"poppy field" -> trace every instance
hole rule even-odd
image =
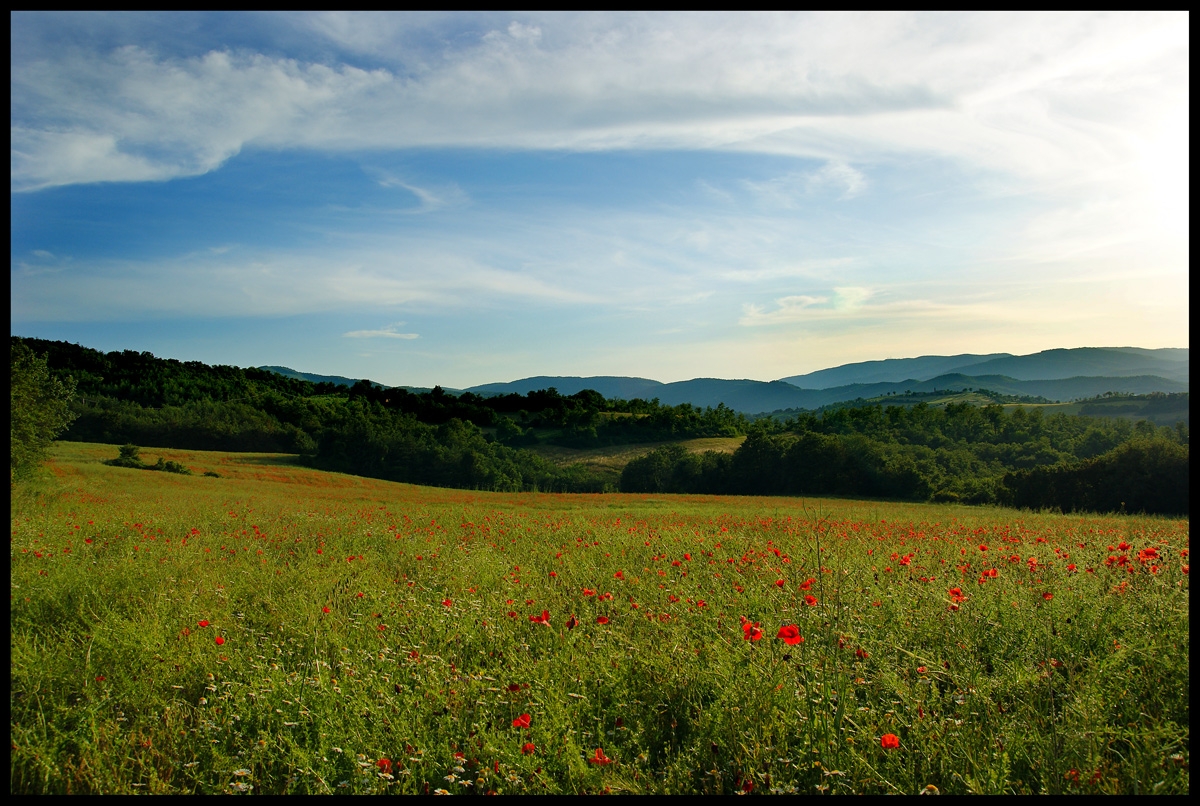
[[[281,455],[147,450],[193,469],[192,477],[104,466],[115,446],[59,442],[42,479],[12,498],[10,553],[10,786],[12,793],[744,793],[1186,793],[1189,789],[1189,522],[1161,517],[1066,515],[977,507],[818,499],[645,495],[506,494],[416,487],[300,468]]]

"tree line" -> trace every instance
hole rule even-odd
[[[620,481],[622,491],[776,495],[828,495],[1004,505],[1042,509],[1188,514],[1189,510],[1189,428],[1181,421],[1173,428],[1119,419],[1104,419],[1056,414],[1046,417],[1037,409],[952,404],[940,409],[922,404],[913,407],[879,406],[828,410],[820,414],[800,414],[785,422],[757,421],[743,444],[732,454],[692,454],[677,445],[666,446],[627,464]]]
[[[1111,511],[1187,513],[1188,429],[1182,422],[1172,429],[1118,419],[1042,414],[1039,409],[953,404],[944,407],[859,405],[753,420],[726,407],[665,406],[657,401],[608,399],[590,389],[566,397],[552,389],[493,396],[384,388],[364,380],[348,387],[289,378],[269,371],[177,361],[133,351],[104,353],[68,343],[13,337],[14,477],[18,471],[17,410],[36,411],[35,398],[58,406],[46,416],[68,440],[187,449],[297,453],[313,467],[412,483],[497,490],[601,491],[606,484],[579,466],[559,468],[526,449],[539,443],[584,447],[746,435],[736,452],[691,454],[675,443],[628,463],[619,482],[622,491],[776,495],[839,495]]]

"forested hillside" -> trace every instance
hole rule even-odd
[[[850,496],[1008,504],[1038,508],[1187,513],[1189,429],[1183,421],[1168,429],[1148,422],[1057,414],[1044,417],[1037,408],[1005,410],[999,405],[853,406],[754,422],[726,407],[665,406],[656,401],[608,399],[589,389],[565,397],[553,389],[492,396],[385,389],[363,380],[350,387],[289,378],[266,370],[174,361],[132,351],[103,353],[73,344],[12,337],[46,359],[56,377],[75,379],[74,421],[62,439],[150,447],[297,453],[313,467],[412,483],[480,489],[598,491],[606,484],[580,466],[556,467],[525,448],[541,443],[584,448],[749,435],[735,453],[690,454],[679,445],[668,445],[628,463],[619,483],[624,491]]]
[[[940,409],[921,404],[914,406],[877,406],[835,409],[816,414],[801,414],[785,422],[759,420],[737,453],[694,455],[667,446],[628,463],[621,478],[622,490],[648,492],[696,492],[723,494],[837,495],[1002,504],[1040,509],[1182,513],[1188,512],[1189,427],[1181,421],[1170,429],[1149,423],[1058,414],[1045,417],[1039,409],[953,404]]]

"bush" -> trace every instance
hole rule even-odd
[[[147,469],[146,465],[140,458],[140,448],[131,444],[124,444],[119,450],[119,458],[106,461],[105,464],[112,466],[132,468],[135,469]]]

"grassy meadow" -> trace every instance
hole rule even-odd
[[[104,466],[116,446],[58,442],[40,479],[13,492],[10,549],[10,788],[12,793],[1017,793],[1186,793],[1189,789],[1189,522],[1157,517],[1040,514],[993,508],[841,500],[683,496],[504,494],[418,487],[303,469],[286,456],[145,449],[142,458],[175,460],[193,469],[193,477]]]

